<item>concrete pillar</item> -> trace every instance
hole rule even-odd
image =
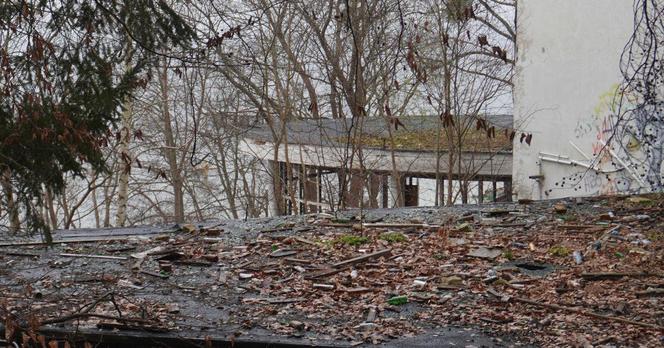
[[[484,191],[483,182],[484,181],[480,180],[478,182],[478,203],[481,204],[482,204],[484,199],[483,195]]]
[[[506,197],[506,201],[511,202],[512,202],[512,193],[513,195],[512,188],[512,181],[510,180],[508,180],[504,182],[504,190]]]
[[[497,183],[495,179],[493,179],[492,182],[492,202],[496,202],[497,200]]]
[[[389,208],[399,207],[401,205],[398,201],[399,193],[397,190],[399,185],[398,186],[397,180],[401,180],[401,188],[403,191],[404,184],[403,180],[399,178],[395,178],[394,175],[389,175],[388,182],[388,186],[389,196],[388,194],[389,202]],[[403,197],[403,193],[402,191],[401,197]]]
[[[305,168],[304,171],[305,174],[303,180],[303,196],[302,198],[306,203],[301,204],[303,208],[302,213],[315,213],[319,212],[319,205],[315,204],[308,204],[308,202],[315,203],[320,203],[320,198],[319,194],[320,190],[320,173],[319,169],[315,168]]]
[[[411,176],[407,181],[407,183],[404,179],[404,200],[405,206],[418,206],[419,194],[419,186],[415,183],[413,183],[413,179]]]
[[[444,206],[446,201],[445,192],[445,179],[441,177],[438,183],[437,182],[438,191],[438,195],[436,200],[438,206]]]
[[[382,175],[381,178],[381,188],[382,204],[382,208],[389,208],[389,198],[390,194],[389,189],[389,175]]]

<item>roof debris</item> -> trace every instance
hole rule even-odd
[[[657,346],[664,340],[664,201],[659,195],[643,197],[605,197],[566,201],[453,208],[382,211],[383,216],[372,222],[359,222],[363,227],[357,232],[340,223],[337,216],[322,214],[265,220],[269,223],[240,232],[236,222],[170,233],[169,238],[108,240],[91,243],[62,243],[47,250],[38,244],[16,243],[9,249],[0,248],[0,315],[7,318],[7,334],[57,324],[71,327],[156,332],[216,331],[248,336],[265,329],[273,335],[329,341],[372,344],[422,334],[438,326],[453,325],[482,329],[501,342],[505,336],[515,344],[535,344],[541,346],[601,345]],[[362,237],[362,243],[338,243],[345,236]],[[427,223],[409,223],[414,216]]]

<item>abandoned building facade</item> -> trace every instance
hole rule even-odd
[[[292,213],[295,204],[300,212],[333,210],[335,203],[326,192],[323,178],[333,176],[337,182],[340,174],[362,173],[371,188],[364,190],[362,184],[352,188],[348,207],[358,207],[366,197],[368,208],[445,204],[445,189],[454,189],[459,192],[452,203],[479,203],[498,200],[535,199],[660,191],[662,187],[661,172],[664,127],[658,115],[659,106],[643,104],[644,97],[629,86],[626,75],[641,73],[628,60],[641,59],[643,46],[650,40],[634,22],[644,8],[643,1],[606,0],[568,1],[545,0],[518,2],[518,54],[514,87],[514,116],[484,116],[494,125],[516,130],[512,146],[491,152],[474,150],[462,151],[458,165],[448,166],[445,154],[435,149],[390,149],[375,143],[358,151],[342,141],[350,120],[300,121],[287,126],[286,139],[277,144],[267,130],[259,129],[248,133],[242,148],[247,154],[261,158],[271,175],[283,178],[278,184],[286,202],[282,204],[273,203],[272,213],[276,215]],[[437,126],[435,119],[406,117],[408,126],[423,131]],[[425,202],[419,179],[433,180],[435,198]],[[385,125],[374,120],[364,128],[378,136]],[[519,134],[529,134],[533,140],[526,143]],[[564,19],[569,25],[556,25]],[[463,177],[472,172],[471,180]]]

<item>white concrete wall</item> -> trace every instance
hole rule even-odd
[[[515,138],[514,155],[514,191],[518,198],[543,199],[570,196],[615,193],[620,191],[619,177],[607,181],[606,175],[586,171],[584,167],[539,160],[540,152],[568,157],[560,158],[560,162],[591,163],[582,154],[591,157],[605,136],[610,125],[604,123],[607,112],[605,102],[612,91],[622,80],[619,68],[621,54],[633,29],[633,0],[525,0],[519,1],[518,16],[518,57],[515,96],[515,127],[533,134],[531,146],[520,143],[520,134]],[[545,177],[540,183],[528,177],[541,175]],[[572,144],[578,145],[581,152],[577,151]]]

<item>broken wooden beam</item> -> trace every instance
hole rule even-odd
[[[424,223],[365,223],[361,225],[364,228],[437,228],[442,227],[439,225],[431,225]]]
[[[67,239],[53,240],[50,244],[67,244],[88,243],[92,243],[104,241],[126,241],[128,238],[128,236],[121,236],[117,237],[107,237],[89,238],[71,239]],[[0,247],[7,247],[30,246],[46,246],[50,243],[44,242],[9,242],[7,243],[0,243]]]
[[[63,257],[80,258],[84,258],[101,259],[114,260],[118,260],[123,261],[128,259],[127,257],[115,256],[100,255],[86,254],[76,254],[66,253],[62,253],[58,255]]]
[[[373,253],[349,259],[333,264],[332,267],[337,268],[351,265],[366,261],[371,259],[380,257],[389,254],[392,250],[388,248],[389,249],[384,249]]]
[[[658,288],[649,288],[648,290],[636,292],[636,296],[639,298],[646,297],[664,297],[664,289]]]
[[[193,260],[177,260],[173,261],[173,264],[190,266],[209,267],[213,265],[213,263],[203,260],[195,260],[191,259]]]
[[[148,320],[140,318],[120,317],[112,316],[103,314],[91,313],[84,312],[82,313],[75,313],[61,317],[50,319],[44,320],[39,323],[42,325],[47,325],[66,322],[79,319],[98,318],[100,319],[113,320],[120,322],[131,323],[149,324],[152,323]]]
[[[624,277],[641,277],[656,276],[658,275],[646,272],[588,272],[586,273],[582,273],[581,276],[584,280],[590,281],[611,280],[616,280],[620,279]]]
[[[304,276],[306,277],[304,278],[310,280],[333,275],[342,272],[348,268],[334,268],[332,269],[327,269],[309,274]]]
[[[145,270],[141,270],[140,273],[163,279],[168,279],[169,277],[169,275],[163,273],[159,273]]]
[[[8,251],[4,253],[4,255],[13,256],[32,257],[37,257],[41,256],[39,254],[24,252],[12,251]]]
[[[169,329],[165,327],[153,325],[145,325],[127,324],[108,322],[100,322],[96,324],[97,328],[104,330],[126,330],[147,332],[156,333],[164,333],[169,332]]]
[[[562,224],[557,226],[559,227],[559,228],[567,230],[576,230],[595,229],[600,228],[603,226],[584,224]]]
[[[294,236],[293,238],[294,240],[302,243],[307,244],[314,246],[318,246],[319,245],[315,242],[299,236]]]
[[[300,259],[287,257],[287,258],[283,259],[287,262],[305,264],[311,264],[312,262],[312,261],[304,259]]]

